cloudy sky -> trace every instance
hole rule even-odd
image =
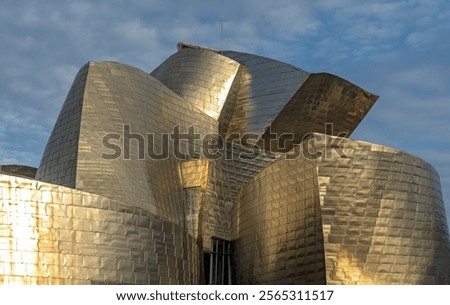
[[[77,70],[89,60],[111,60],[132,65],[149,72],[176,50],[178,40],[220,49],[220,20],[223,15],[223,49],[253,53],[288,62],[310,72],[328,72],[337,74],[381,97],[351,137],[401,149],[427,160],[439,171],[450,220],[450,48],[450,2],[445,0],[363,1],[358,0],[274,1],[249,0],[231,1],[104,0],[100,1],[25,1],[1,0],[0,5],[0,164],[24,164],[38,167],[45,144]]]

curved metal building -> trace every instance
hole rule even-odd
[[[376,96],[339,77],[324,73],[309,73],[291,65],[264,57],[232,51],[218,51],[179,42],[178,50],[150,74],[124,64],[109,62],[89,62],[77,73],[37,169],[19,165],[0,166],[0,283],[55,284],[405,284],[450,284],[450,251],[448,231],[438,174],[428,163],[395,149],[346,138],[357,126],[376,101]]]
[[[238,281],[242,283],[317,284],[431,284],[448,283],[449,270],[448,265],[449,256],[448,231],[438,174],[429,164],[416,157],[388,147],[349,139],[341,139],[321,134],[314,134],[288,158],[281,158],[267,167],[252,179],[241,191],[233,212],[233,238],[236,242]],[[313,158],[307,151],[318,153]]]

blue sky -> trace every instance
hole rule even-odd
[[[380,96],[379,100],[353,134],[352,138],[388,145],[416,155],[428,161],[439,171],[449,220],[450,216],[450,51],[450,2],[446,0],[366,1],[355,0],[277,1],[200,1],[128,0],[118,1],[7,1],[0,2],[0,164],[22,164],[38,166],[46,142],[75,75],[86,62],[92,60],[111,60],[132,65],[149,72],[176,50],[178,40],[220,49],[220,18],[224,20],[223,49],[253,53],[288,62],[310,72],[328,72],[336,74]]]

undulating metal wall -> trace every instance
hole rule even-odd
[[[241,191],[236,204],[233,209],[232,222],[233,233],[231,237],[235,240],[236,256],[236,280],[238,284],[326,284],[323,235],[322,231],[320,205],[316,166],[314,161],[298,158],[294,160],[288,160],[281,158],[256,175]]]
[[[289,154],[290,161],[282,157],[253,178],[242,190],[233,212],[233,238],[236,242],[237,278],[239,283],[285,283],[305,284],[316,283],[339,284],[450,284],[450,258],[449,235],[438,175],[431,165],[416,157],[392,148],[370,143],[320,134],[314,135]],[[320,270],[320,257],[323,265]]]
[[[80,70],[76,76],[57,119],[45,149],[38,169],[36,175],[35,179],[74,188],[76,184],[76,177],[79,137],[81,119],[82,107],[88,70],[88,65],[84,65]]]
[[[343,155],[330,153],[333,138],[315,134],[315,140],[311,142],[315,151],[329,151],[331,158],[323,157],[318,160],[318,172],[327,273],[327,283],[332,284],[450,284],[450,252],[447,222],[438,174],[431,165],[417,157],[389,147],[350,139],[340,139]]]
[[[183,228],[152,213],[132,205],[78,190],[28,179],[0,174],[0,284],[20,283],[25,284],[194,284],[199,282],[198,248],[195,241]]]

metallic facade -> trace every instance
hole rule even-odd
[[[391,148],[346,138],[356,127],[377,100],[376,96],[339,77],[324,73],[309,73],[288,64],[259,56],[231,51],[218,51],[180,42],[177,51],[150,74],[124,64],[109,62],[89,62],[77,74],[50,137],[38,169],[17,165],[5,165],[0,168],[0,283],[57,284],[327,284],[450,284],[450,251],[448,231],[438,174],[429,164],[415,157]]]
[[[238,257],[237,274],[241,283],[318,284],[437,284],[448,283],[450,274],[448,232],[438,174],[429,164],[413,156],[388,147],[349,139],[340,139],[340,145],[343,154],[331,154],[333,147],[333,138],[322,134],[314,134],[297,151],[305,150],[322,153],[316,158],[307,158],[305,153],[292,160],[281,158],[256,175],[241,191],[233,212],[233,239],[237,240],[236,252]]]
[[[27,284],[182,284],[198,282],[197,262],[198,250],[195,240],[181,227],[150,212],[128,204],[104,197],[70,188],[23,178],[0,174],[1,213],[0,266],[0,281],[4,284],[22,283]]]

